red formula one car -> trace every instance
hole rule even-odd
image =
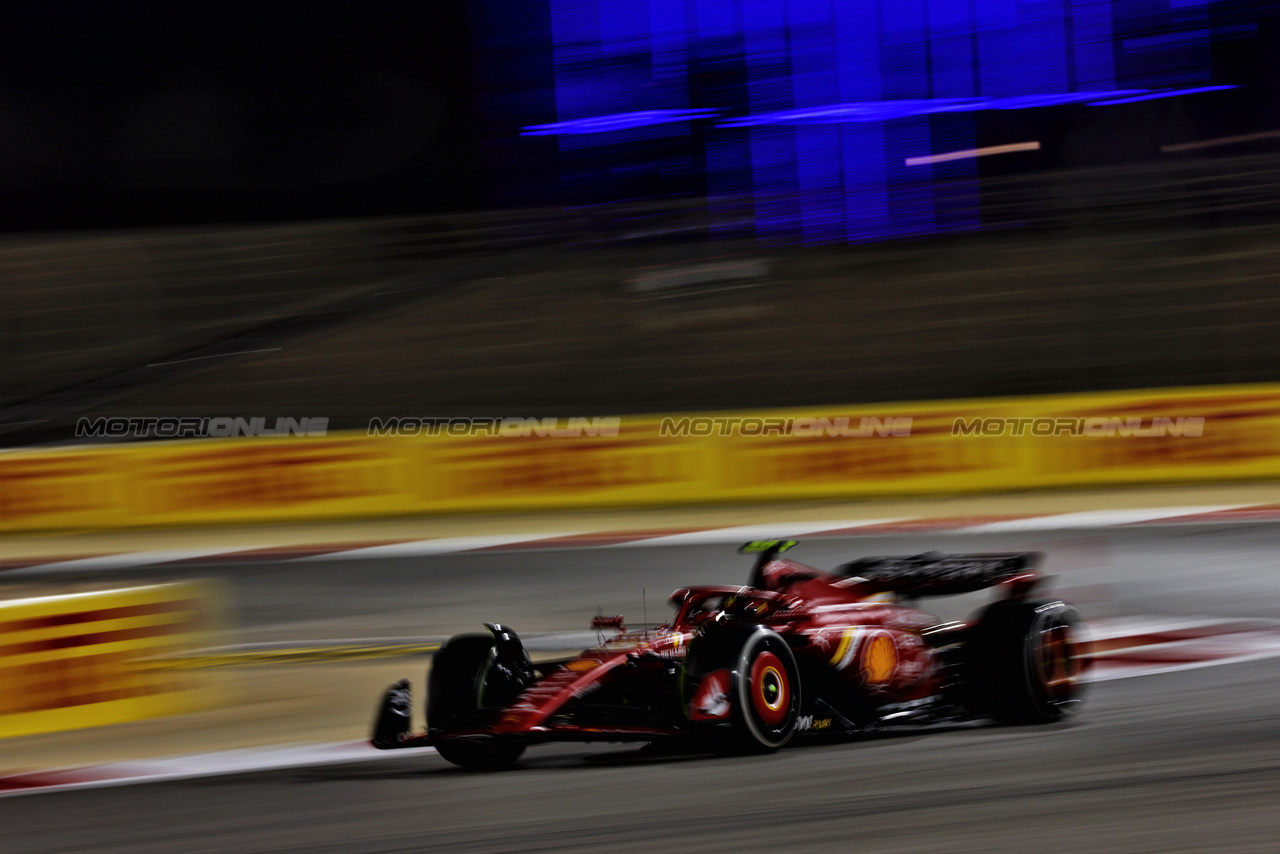
[[[572,659],[534,664],[514,631],[488,623],[489,634],[454,636],[435,655],[427,692],[427,732],[410,734],[410,688],[407,679],[390,687],[377,716],[372,743],[382,749],[431,745],[449,762],[471,768],[498,768],[515,762],[528,745],[556,740],[665,742],[680,749],[743,752],[776,750],[799,736],[864,733],[892,725],[921,725],[985,718],[1007,723],[1052,722],[1074,713],[1080,705],[1086,656],[1079,613],[1065,602],[1032,597],[1045,578],[1033,570],[1038,554],[924,555],[863,558],[829,573],[780,557],[795,540],[749,542],[740,551],[759,555],[747,587],[682,587],[669,598],[676,612],[668,624],[627,633],[620,617],[593,619],[593,628],[618,632]],[[997,599],[965,622],[946,623],[906,603],[921,597],[966,593],[996,587]]]

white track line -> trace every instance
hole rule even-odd
[[[303,562],[352,559],[410,557],[440,555],[484,549],[521,543],[533,543],[541,540],[582,535],[581,531],[553,533],[436,538],[352,549],[294,558],[291,562]]]
[[[276,560],[301,562],[433,556],[481,551],[503,547],[507,551],[604,548],[668,547],[708,544],[734,544],[757,538],[796,537],[835,531],[848,532],[830,538],[858,537],[858,529],[889,525],[935,522],[919,529],[895,532],[903,536],[928,536],[946,534],[986,534],[1027,533],[1110,528],[1158,522],[1177,523],[1179,519],[1262,506],[1257,503],[1090,511],[1034,516],[975,524],[940,517],[904,517],[747,525],[705,529],[676,534],[651,536],[635,531],[635,538],[601,545],[592,543],[590,538],[628,537],[626,531],[568,531],[460,537],[444,537],[353,548],[334,545],[332,551]],[[179,549],[135,552],[74,559],[3,569],[4,577],[51,575],[157,565],[204,558],[230,557],[243,552],[262,552],[261,560],[272,560],[271,548],[259,545],[228,548]],[[1253,521],[1222,519],[1221,524]],[[550,540],[566,540],[562,543],[546,543]]]
[[[280,745],[262,748],[246,748],[176,757],[116,763],[97,766],[11,773],[0,777],[0,798],[44,792],[179,780],[292,768],[369,761],[404,756],[421,756],[435,754],[435,748],[407,748],[389,751],[376,750],[368,741],[324,744]],[[20,788],[4,788],[24,779],[47,781]]]
[[[252,550],[251,547],[231,548],[177,549],[124,553],[61,561],[24,567],[6,571],[6,577],[18,574],[37,574],[107,570],[176,562]]]
[[[1075,529],[1107,528],[1138,523],[1175,519],[1181,517],[1238,509],[1251,506],[1247,505],[1222,505],[1086,511],[1032,517],[994,522],[965,527],[961,530],[966,533],[1013,533]]]
[[[835,520],[816,522],[751,525],[717,528],[648,538],[612,544],[605,548],[617,548],[732,543],[737,544],[758,538],[800,537],[808,534],[841,529],[865,527],[905,521],[901,518],[885,519]]]
[[[1258,651],[1238,654],[1210,660],[1174,663],[1163,665],[1151,664],[1106,666],[1093,669],[1086,678],[1088,682],[1111,681],[1171,673],[1217,666],[1257,661],[1280,657],[1280,641],[1273,637],[1268,644],[1261,644]]]
[[[1199,629],[1215,626],[1227,627],[1245,624],[1252,626],[1272,621],[1232,619],[1206,616],[1173,617],[1165,618],[1152,616],[1137,615],[1122,617],[1097,619],[1088,621],[1089,636],[1093,640],[1106,640],[1123,637],[1137,637],[1159,633],[1183,631],[1189,629]],[[1280,632],[1280,622],[1276,622],[1276,628]]]

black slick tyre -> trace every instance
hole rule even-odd
[[[493,661],[494,639],[489,635],[459,635],[451,639],[435,654],[428,680],[427,719],[429,732],[433,734],[484,727],[511,697],[495,695],[510,693],[501,686],[490,684],[488,677]],[[435,745],[440,756],[455,765],[478,770],[496,770],[513,764],[524,752],[524,744],[487,740],[459,739],[455,741],[442,740]]]
[[[762,753],[774,751],[786,745],[795,733],[801,706],[801,679],[793,653],[781,636],[765,626],[718,628],[697,639],[691,646],[686,664],[686,697],[692,696],[702,679],[723,673],[725,699],[731,706],[724,722],[702,725],[700,729],[709,747],[719,753]]]
[[[1049,723],[1073,716],[1081,706],[1085,685],[1081,677],[1085,668],[1083,622],[1075,608],[1062,602],[1019,602],[1003,601],[989,605],[974,628],[969,657],[975,682],[974,704],[1001,723],[1012,724]]]

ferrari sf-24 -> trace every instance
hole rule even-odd
[[[675,614],[662,626],[627,632],[621,617],[598,616],[591,621],[602,642],[569,659],[533,662],[515,631],[494,622],[486,633],[454,636],[435,653],[428,679],[425,732],[411,733],[411,691],[407,679],[390,686],[377,713],[372,743],[381,750],[431,745],[448,761],[467,768],[498,769],[515,763],[529,745],[555,741],[639,741],[697,752],[769,752],[805,737],[855,735],[900,725],[919,726],[984,719],[1009,724],[1048,723],[1070,716],[1080,707],[1088,658],[1081,617],[1072,605],[1040,594],[1047,578],[1037,571],[1039,553],[945,555],[933,552],[910,556],[861,558],[828,573],[779,556],[797,543],[794,539],[750,542],[739,550],[757,556],[747,585],[678,588],[669,599]],[[920,597],[969,593],[993,587],[995,599],[963,622],[945,622],[913,606]]]

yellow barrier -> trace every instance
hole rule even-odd
[[[578,437],[496,436],[373,437],[352,433],[316,438],[236,438],[0,454],[0,531],[325,519],[468,511],[516,511],[728,501],[849,498],[881,495],[938,494],[1068,486],[1280,477],[1280,384],[1012,398],[901,403],[691,416],[623,418],[617,436]],[[685,418],[721,419],[733,417],[814,425],[814,419],[875,419],[871,436],[782,435],[776,430],[743,430],[733,435],[664,434],[663,422],[677,429]],[[910,419],[909,436],[881,436],[874,430],[888,418]],[[1137,436],[1128,425],[1104,435],[1110,419],[1138,419]],[[991,430],[997,419],[1022,419],[1023,429]],[[1160,419],[1170,419],[1164,435],[1140,435]],[[1032,434],[1045,419],[1056,426],[1049,436]],[[1200,431],[1184,428],[1179,419],[1203,419]],[[1070,435],[1071,423],[1088,429]]]
[[[214,694],[207,675],[165,667],[171,657],[204,644],[218,611],[216,590],[203,583],[182,583],[4,601],[0,601],[0,738],[105,725],[187,712],[211,706]]]

